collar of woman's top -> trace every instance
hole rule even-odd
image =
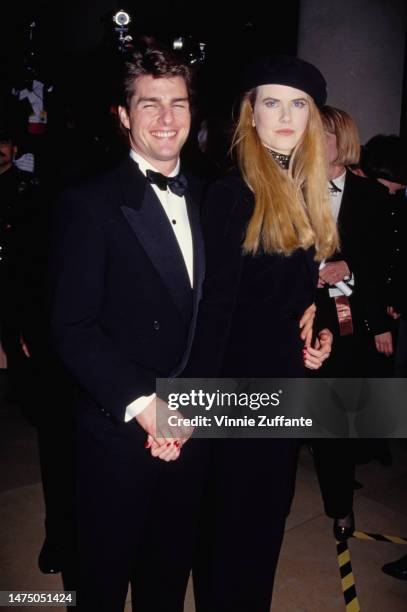
[[[280,166],[282,168],[285,170],[289,169],[290,155],[286,155],[275,151],[268,147],[266,147],[267,151],[271,154],[274,159]]]

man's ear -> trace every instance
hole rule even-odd
[[[120,120],[124,127],[128,130],[130,129],[130,125],[128,113],[126,108],[122,106],[118,106],[118,112]]]

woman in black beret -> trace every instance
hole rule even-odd
[[[249,69],[233,143],[239,169],[210,187],[203,211],[203,229],[206,242],[207,272],[192,355],[185,376],[247,378],[304,377],[306,368],[317,369],[330,353],[331,333],[325,329],[320,332],[313,346],[309,337],[300,327],[302,315],[314,302],[319,262],[333,253],[337,245],[337,233],[329,208],[323,131],[317,106],[326,102],[325,80],[314,66],[296,58],[274,56],[259,60]],[[297,443],[292,439],[263,439],[213,439],[213,464],[204,514],[200,552],[194,571],[197,612],[269,612],[274,576],[294,486]]]

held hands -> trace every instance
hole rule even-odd
[[[322,288],[325,284],[334,285],[343,280],[351,275],[348,265],[345,261],[341,260],[336,262],[328,262],[319,272],[318,288]]]
[[[307,347],[311,345],[313,329],[313,324],[315,317],[316,309],[316,305],[313,303],[305,310],[300,320],[299,325],[301,332],[300,336],[303,341]]]
[[[167,441],[164,445],[160,446],[158,442],[149,434],[147,440],[145,444],[145,448],[150,450],[152,456],[159,458],[166,462],[178,460],[181,450],[181,443],[177,440]]]
[[[303,349],[303,353],[304,363],[307,368],[315,370],[320,368],[325,360],[329,357],[332,346],[333,336],[329,329],[325,328],[318,333],[318,337],[315,342],[314,347],[310,346],[305,346]]]
[[[172,420],[183,419],[182,414],[177,411],[169,410],[167,403],[156,396],[141,413],[135,417],[139,424],[148,435],[145,447],[150,449],[151,455],[168,462],[179,458],[182,446],[191,436],[194,428],[181,425],[173,426],[169,426],[169,417],[176,417]]]

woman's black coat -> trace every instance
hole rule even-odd
[[[216,183],[210,188],[203,208],[202,222],[206,254],[206,279],[199,311],[197,328],[190,361],[184,376],[199,377],[216,376],[239,377],[256,377],[303,376],[304,372],[301,348],[304,344],[300,337],[299,320],[304,311],[314,300],[317,278],[318,266],[314,260],[314,250],[297,249],[291,256],[272,254],[244,255],[242,249],[246,228],[252,214],[254,206],[254,196],[243,180],[236,172]]]

